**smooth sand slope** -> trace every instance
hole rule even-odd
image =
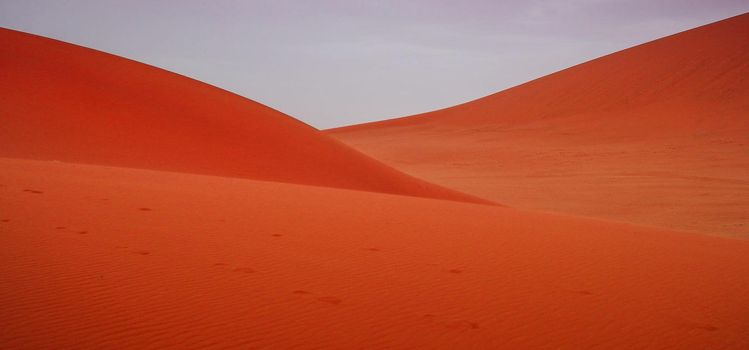
[[[41,161],[0,159],[0,348],[94,349],[115,348],[441,349],[748,349],[749,341],[749,242],[475,204],[230,178]]]
[[[467,201],[481,201],[475,198],[430,184],[399,172],[345,146],[303,123],[265,106],[215,87],[163,70],[123,58],[63,42],[0,28],[0,156],[120,166],[258,179]]]
[[[410,117],[331,130],[329,134],[385,162],[409,173],[440,184],[517,207],[568,213],[717,234],[749,237],[749,13],[612,54],[459,106]]]

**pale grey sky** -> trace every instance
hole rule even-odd
[[[507,1],[469,0],[360,1],[348,0],[293,1],[289,0],[211,1],[118,0],[0,0],[0,26],[47,36],[124,56],[202,80],[270,106],[319,128],[326,128],[408,115],[446,107],[484,96],[593,58],[660,37],[749,11],[749,0],[584,0],[550,1],[516,0]]]

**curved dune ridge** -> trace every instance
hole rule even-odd
[[[355,151],[309,126],[268,107],[215,87],[160,69],[120,57],[51,39],[6,29],[0,30],[0,156],[151,169],[276,181],[483,203],[489,202],[413,178]]]
[[[529,212],[500,207],[300,185],[132,169],[0,158],[0,348],[87,349],[117,348],[272,349],[749,349],[749,242],[622,224]]]
[[[453,107],[414,116],[329,130],[329,134],[390,165],[430,181],[517,207],[554,211],[703,232],[749,237],[749,14],[744,14],[608,55],[477,100]]]
[[[480,99],[453,107],[414,116],[333,129],[338,132],[371,129],[388,126],[431,125],[436,127],[451,126],[463,126],[521,124],[549,120],[566,128],[577,127],[588,129],[610,129],[612,134],[635,132],[638,137],[646,131],[659,137],[671,133],[702,133],[722,130],[733,131],[745,131],[749,126],[746,112],[749,108],[749,15],[748,13],[640,45],[581,64]],[[569,126],[569,118],[574,116],[591,124]]]

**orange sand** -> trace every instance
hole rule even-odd
[[[0,249],[0,349],[257,348],[282,349],[749,349],[749,241],[502,207],[398,172],[279,112],[205,84],[118,57],[22,33],[0,29]],[[601,164],[625,166],[665,160],[655,147],[666,136],[648,137],[636,133],[638,122],[628,128],[624,109],[606,112],[612,124],[587,122],[577,113],[525,122],[521,114],[505,123],[493,122],[491,103],[481,101],[426,117],[348,129],[333,133],[363,147],[404,158],[389,162],[446,182],[438,174],[449,174],[459,189],[475,181],[479,192],[504,201],[547,191],[548,203],[563,203],[553,189],[576,185],[580,196],[603,193],[583,176],[574,181],[565,173],[554,173],[579,154],[565,154],[555,161],[527,152],[548,152],[548,147],[580,147],[590,153],[621,149],[631,160],[609,153],[581,174],[604,170]],[[714,132],[703,139],[688,130],[703,130],[673,118],[669,141],[695,142],[693,152],[706,156],[717,150],[741,150],[738,145],[705,143],[721,134],[741,131],[742,117],[725,113],[704,123]],[[503,185],[478,181],[477,168],[496,178],[501,168],[545,172],[548,188],[518,187],[499,196]],[[705,98],[703,106],[722,93],[725,111],[741,108],[732,94],[745,94],[741,84]],[[732,179],[679,174],[683,179],[741,187],[743,174],[732,173]],[[683,117],[696,118],[698,108],[672,101],[647,105],[650,111],[682,107]],[[741,167],[737,154],[728,152],[715,159],[716,171],[732,172],[726,163]],[[710,28],[746,28],[744,17],[689,33],[697,37]],[[543,79],[514,90],[518,100],[529,99],[523,89],[544,89]],[[612,211],[617,208],[627,187],[611,196]],[[716,88],[733,80],[727,72],[713,80]],[[561,73],[560,88],[578,73]],[[597,76],[578,66],[584,82]],[[545,105],[556,98],[535,96],[533,100]],[[484,110],[464,119],[460,110]],[[729,47],[727,39],[715,42],[716,47]],[[680,165],[678,157],[663,167]],[[696,191],[685,186],[679,196]],[[408,134],[415,144],[406,149]],[[630,173],[652,170],[634,167]],[[571,126],[555,132],[554,125]],[[560,134],[577,130],[570,138]]]
[[[401,170],[430,181],[516,207],[560,212],[723,235],[749,237],[749,13],[661,39],[591,61],[466,104],[416,116],[331,130],[331,135]]]
[[[0,147],[0,156],[143,168],[268,180],[478,202],[487,202],[410,177],[340,144],[311,127],[270,108],[226,91],[170,72],[112,55],[46,38],[0,28]]]
[[[685,349],[749,348],[749,242],[516,210],[501,207],[239,179],[38,161],[0,159],[1,260],[0,277],[0,348],[200,348],[471,349],[594,349],[670,348]]]

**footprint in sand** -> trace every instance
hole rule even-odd
[[[333,305],[337,305],[341,303],[343,301],[340,299],[335,297],[329,296],[324,296],[326,297],[321,297],[317,298],[318,301],[329,304]]]
[[[691,329],[707,331],[712,332],[717,331],[719,328],[711,324],[705,324],[693,322],[690,322],[683,325]]]
[[[706,325],[701,325],[694,327],[697,329],[699,329],[707,331],[717,331],[718,329],[719,328],[709,324],[704,324]]]
[[[573,293],[578,295],[585,296],[593,295],[594,293],[588,290],[580,289],[568,289],[564,288],[563,290],[566,292]]]
[[[466,320],[451,320],[447,321],[443,320],[439,320],[439,316],[432,314],[425,314],[421,317],[430,321],[435,321],[439,325],[447,329],[460,330],[474,330],[480,328],[478,323]]]
[[[316,298],[317,301],[323,303],[331,305],[338,305],[342,303],[342,299],[332,296],[322,296],[324,297],[320,297]],[[292,295],[293,294],[301,297],[312,296],[314,293],[304,290],[296,290],[292,291]]]
[[[292,291],[292,294],[299,295],[309,295],[313,294],[313,293],[303,290],[296,290]]]
[[[233,270],[236,272],[245,273],[249,274],[250,273],[254,273],[255,271],[256,270],[246,267],[240,267]]]
[[[450,329],[463,330],[474,329],[478,329],[480,328],[478,323],[464,320],[456,320],[458,321],[453,321],[447,322],[444,324],[445,328]]]

